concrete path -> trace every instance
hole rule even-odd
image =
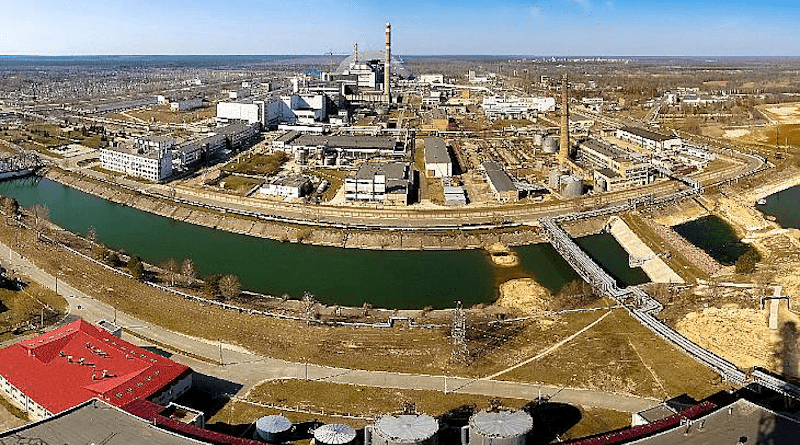
[[[267,357],[252,353],[238,346],[188,336],[153,325],[116,310],[112,307],[93,298],[65,282],[58,280],[57,292],[68,300],[70,313],[94,323],[102,319],[110,320],[163,345],[175,354],[171,359],[192,367],[197,372],[238,384],[237,396],[244,396],[252,387],[265,380],[286,378],[309,379],[329,382],[402,389],[420,389],[532,400],[540,396],[551,396],[553,401],[630,412],[640,411],[658,404],[659,400],[631,395],[564,387],[485,379],[473,379],[440,375],[414,374],[341,368],[291,362]],[[51,290],[56,288],[56,278],[40,269],[4,244],[0,242],[0,263],[7,267],[18,271]],[[137,344],[150,344],[127,334],[124,339]],[[185,356],[180,353],[190,353],[209,360],[205,361]],[[209,363],[222,361],[223,365]]]
[[[654,283],[664,283],[683,284],[686,282],[676,273],[641,240],[629,227],[623,220],[618,217],[614,216],[609,221],[610,232],[631,257],[635,259],[644,260],[641,268]]]

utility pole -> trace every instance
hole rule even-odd
[[[466,341],[466,320],[461,301],[456,301],[456,307],[453,313],[453,319],[451,333],[452,341],[451,360],[458,363],[463,363],[467,361],[468,351]]]

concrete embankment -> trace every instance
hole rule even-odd
[[[641,240],[628,226],[623,220],[615,216],[609,219],[608,226],[610,232],[623,248],[627,251],[631,258],[639,262],[642,269],[654,283],[666,283],[683,284],[685,281],[676,273]]]
[[[164,198],[158,198],[136,193],[105,183],[56,170],[50,170],[45,177],[61,184],[113,202],[165,217],[192,224],[250,236],[285,242],[292,242],[331,247],[379,250],[447,250],[481,249],[494,243],[501,243],[508,246],[517,246],[546,242],[545,238],[534,227],[524,227],[513,229],[474,231],[459,230],[437,231],[401,231],[346,229],[296,225],[219,212],[214,210],[177,203]]]

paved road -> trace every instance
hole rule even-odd
[[[472,379],[439,375],[412,374],[329,367],[290,362],[258,355],[236,346],[183,335],[148,323],[114,309],[59,279],[57,285],[57,292],[68,300],[70,313],[81,317],[90,322],[96,322],[102,319],[111,320],[161,344],[168,345],[174,360],[192,367],[197,372],[235,383],[238,388],[237,395],[244,396],[253,386],[267,379],[286,378],[311,379],[330,382],[403,389],[421,389],[533,400],[540,395],[553,396],[553,401],[632,412],[646,409],[658,403],[655,399],[598,391],[486,379]],[[37,267],[4,244],[0,243],[0,263],[7,267],[18,271],[50,289],[56,289],[56,278]],[[222,358],[223,366],[185,356],[180,352],[186,352],[217,362]],[[126,334],[126,339],[134,343],[145,344],[140,339]]]

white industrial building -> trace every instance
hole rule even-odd
[[[683,142],[680,138],[673,136],[667,136],[644,129],[636,127],[623,127],[617,130],[616,136],[618,139],[625,140],[657,153],[670,152],[681,148]]]
[[[435,84],[444,84],[444,78],[442,74],[423,74],[418,77],[418,83]]]
[[[299,198],[309,193],[312,189],[312,183],[308,178],[300,175],[284,177],[276,178],[266,183],[259,188],[259,193],[266,195],[290,198]]]
[[[345,135],[339,134],[335,135],[321,134],[301,134],[297,132],[290,132],[273,141],[273,147],[293,154],[298,151],[302,151],[311,156],[334,154],[338,157],[349,158],[368,158],[377,156],[388,157],[401,157],[407,154],[405,145],[398,142],[395,138],[387,137],[360,135]]]
[[[401,205],[407,205],[410,191],[413,184],[410,174],[409,164],[401,162],[366,162],[359,168],[354,177],[345,179],[345,197],[347,201],[357,201],[376,202]]]
[[[284,123],[295,124],[312,124],[323,121],[327,118],[328,108],[328,97],[323,94],[292,94],[269,101],[256,100],[252,101],[220,102],[217,106],[217,120],[221,122],[227,122],[231,120],[242,120],[252,123],[258,122],[265,126],[272,126]]]
[[[515,202],[519,200],[519,191],[508,173],[499,163],[492,161],[485,161],[480,165],[486,174],[487,183],[498,201],[502,203],[511,202]]]
[[[448,150],[444,142],[441,138],[431,138],[425,140],[424,144],[425,148],[425,166],[426,174],[433,177],[440,178],[448,177],[452,176],[453,166]]]
[[[195,98],[186,100],[174,101],[170,103],[170,109],[173,111],[187,111],[197,109],[203,106],[203,98]]]
[[[556,103],[555,98],[551,97],[525,97],[521,98],[515,97],[501,97],[494,96],[483,98],[482,107],[485,113],[490,116],[497,116],[501,115],[510,116],[520,116],[530,113],[541,113],[554,111]]]
[[[650,173],[651,164],[646,157],[625,151],[615,146],[593,139],[586,139],[579,144],[579,158],[586,166],[594,169],[594,179],[597,191],[615,191],[648,184],[651,178]]]
[[[151,181],[158,182],[172,175],[172,160],[171,151],[175,143],[174,138],[160,136],[136,138],[132,147],[109,147],[100,149],[100,155],[101,167],[108,170],[120,172],[130,176],[140,177]]]

